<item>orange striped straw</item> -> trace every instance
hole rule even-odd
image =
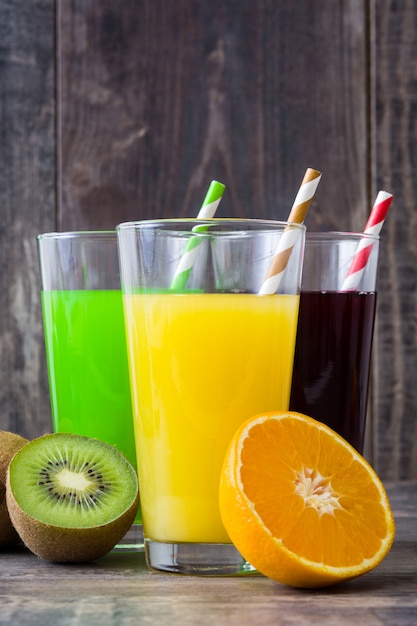
[[[288,226],[283,232],[276,250],[271,262],[270,267],[259,292],[262,295],[276,293],[293,249],[299,235],[299,230]],[[321,172],[309,167],[306,171],[300,187],[295,199],[287,221],[294,223],[303,224],[310,205],[322,176]]]

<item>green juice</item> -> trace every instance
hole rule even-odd
[[[55,432],[74,433],[100,439],[114,445],[129,459],[133,466],[137,469],[124,321],[122,297],[121,292],[116,290],[82,290],[66,291],[42,291],[42,302],[53,426]],[[141,523],[139,512],[135,523]]]

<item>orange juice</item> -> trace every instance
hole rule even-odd
[[[210,294],[142,294],[124,296],[133,397],[136,442],[144,531],[146,536],[157,541],[231,543],[220,519],[218,503],[218,487],[221,468],[227,445],[239,425],[254,414],[264,411],[288,409],[298,311],[299,297],[292,295]]]

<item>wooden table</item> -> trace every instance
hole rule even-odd
[[[397,535],[391,551],[377,570],[337,587],[316,591],[299,590],[284,586],[260,575],[245,577],[209,578],[159,574],[147,570],[142,552],[112,552],[95,563],[81,566],[57,565],[42,561],[22,548],[0,555],[0,624],[40,626],[96,626],[135,624],[218,626],[270,625],[289,626],[318,625],[417,626],[417,483],[400,483],[387,486],[397,525]]]

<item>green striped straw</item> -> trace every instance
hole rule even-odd
[[[198,248],[202,240],[198,237],[191,237],[188,242],[178,265],[171,283],[171,289],[175,291],[182,291],[185,287],[198,253]],[[196,219],[209,219],[214,216],[225,189],[225,185],[217,181],[213,180],[210,185],[204,199],[200,210]],[[210,224],[205,224],[193,227],[192,232],[205,232],[210,228]]]

